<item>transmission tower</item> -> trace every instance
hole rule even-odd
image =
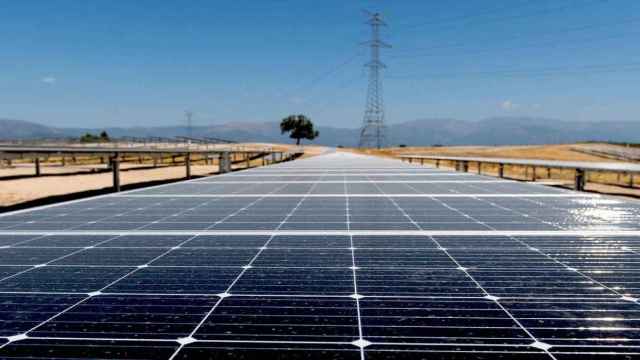
[[[380,40],[380,27],[387,25],[383,20],[380,13],[368,13],[369,19],[366,23],[371,26],[372,33],[372,37],[370,41],[366,43],[370,48],[371,54],[371,59],[365,66],[369,68],[369,77],[366,102],[366,106],[360,136],[359,147],[373,147],[380,148],[384,146],[385,142],[384,107],[382,92],[381,70],[387,67],[380,60],[380,49],[392,47]]]
[[[185,111],[186,122],[187,132],[187,136],[188,138],[192,138],[193,137],[193,133],[192,122],[193,112],[189,110]]]

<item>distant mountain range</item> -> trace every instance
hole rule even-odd
[[[522,117],[496,117],[473,121],[467,121],[451,119],[423,119],[389,125],[388,130],[388,141],[390,145],[424,146],[437,144],[446,145],[494,145],[568,143],[579,141],[611,141],[640,142],[640,122],[617,122],[613,121],[591,122],[571,122],[540,118]],[[155,136],[166,137],[187,136],[187,128],[182,126],[166,127],[119,127],[94,129],[86,128],[57,128],[20,120],[0,119],[0,139],[60,138],[65,137],[76,137],[87,132],[96,133],[105,129],[112,137],[131,136],[138,137]],[[214,137],[244,142],[290,142],[291,140],[280,134],[278,122],[258,123],[239,122],[217,125],[193,127],[193,137]],[[314,143],[331,146],[356,146],[360,130],[354,129],[319,126],[320,136]]]

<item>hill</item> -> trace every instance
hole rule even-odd
[[[618,122],[614,121],[588,122],[572,122],[541,118],[519,117],[496,117],[473,121],[451,119],[422,119],[389,125],[389,145],[404,144],[408,146],[414,146],[438,144],[447,145],[494,145],[570,143],[589,140],[602,141],[640,142],[640,122]],[[210,136],[245,142],[290,142],[288,138],[280,134],[277,122],[239,122],[216,125],[193,127],[193,133],[198,137]],[[97,132],[104,129],[56,128],[25,121],[0,119],[0,139],[17,139],[78,136],[85,132]],[[157,136],[170,137],[187,135],[187,129],[182,126],[167,127],[114,127],[105,129],[111,136]],[[356,146],[360,130],[354,129],[319,126],[321,136],[315,143],[321,145],[338,146]]]

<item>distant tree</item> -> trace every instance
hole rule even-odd
[[[94,135],[90,133],[86,133],[80,137],[80,142],[87,143],[94,142],[97,140],[95,135]]]
[[[280,124],[281,134],[290,133],[289,137],[296,140],[296,145],[300,145],[301,139],[313,140],[319,136],[319,132],[315,130],[312,121],[304,115],[290,115],[282,120]]]
[[[110,138],[107,132],[103,130],[100,134],[99,136],[101,141],[106,142],[110,141]]]
[[[85,143],[106,142],[110,141],[109,135],[105,132],[107,131],[103,131],[98,135],[97,135],[90,133],[86,133],[80,137],[80,142]]]

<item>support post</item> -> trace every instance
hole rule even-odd
[[[582,169],[576,169],[575,172],[575,190],[578,191],[584,191],[586,180],[585,171]]]
[[[440,161],[438,158],[436,161],[436,168],[440,168]]]
[[[34,162],[35,166],[35,176],[40,176],[41,174],[40,158],[38,157],[36,157]]]
[[[468,172],[469,165],[468,161],[462,161],[462,167],[461,171],[464,172]]]
[[[500,163],[498,165],[498,177],[500,178],[504,178],[504,164]]]
[[[120,192],[121,188],[120,183],[120,162],[119,155],[117,152],[111,159],[110,161],[113,175],[113,188],[115,192]]]
[[[424,158],[421,158],[420,160],[420,164],[423,165],[424,165]]]
[[[552,170],[551,168],[547,168],[547,178],[550,179],[551,179],[552,175]]]
[[[629,173],[629,182],[628,184],[629,188],[633,188],[634,186],[634,175],[633,173]]]
[[[532,181],[535,182],[537,177],[537,173],[536,169],[537,170],[535,166],[534,166],[532,170],[533,174],[532,175]]]
[[[482,174],[482,162],[478,161],[477,164],[477,174],[480,175]]]
[[[219,172],[222,173],[227,173],[231,171],[231,154],[227,151],[220,153],[219,166]]]
[[[191,153],[187,153],[185,156],[186,177],[187,179],[191,179]]]
[[[251,154],[249,153],[245,153],[246,157],[246,167],[248,170],[251,166]]]
[[[265,166],[266,164],[266,155],[263,155],[262,158],[262,166]]]

